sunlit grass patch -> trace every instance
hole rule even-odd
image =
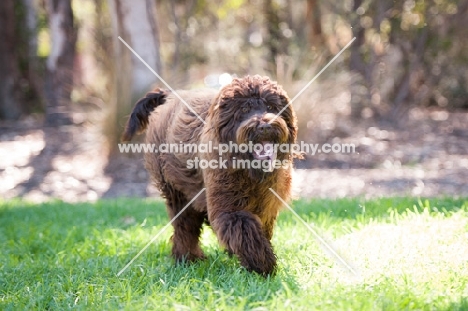
[[[468,201],[464,199],[442,199],[420,200],[412,198],[385,198],[373,200],[351,199],[329,200],[300,200],[293,203],[294,210],[360,275],[355,276],[324,249],[311,232],[286,209],[280,215],[273,239],[279,266],[277,275],[266,279],[244,270],[235,258],[231,258],[220,248],[212,231],[207,226],[202,233],[202,244],[208,259],[191,265],[174,265],[170,256],[172,228],[167,230],[118,278],[116,274],[169,222],[162,201],[135,199],[106,200],[95,203],[70,204],[57,201],[37,205],[17,200],[0,202],[0,310],[82,309],[86,310],[145,309],[168,310],[244,310],[248,309],[289,310],[432,310],[436,309],[465,310],[468,305]]]

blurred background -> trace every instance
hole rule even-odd
[[[296,162],[296,185],[298,195],[325,197],[413,195],[418,196],[468,195],[468,159],[468,0],[402,1],[364,0],[228,0],[206,1],[184,0],[2,0],[0,7],[0,195],[5,198],[20,197],[40,201],[55,197],[68,201],[93,200],[104,197],[157,195],[157,191],[149,185],[141,154],[120,154],[117,145],[128,114],[136,101],[154,86],[165,87],[154,74],[119,40],[119,35],[161,76],[175,89],[210,87],[218,88],[226,78],[251,74],[267,75],[279,82],[292,98],[355,36],[355,40],[293,104],[299,118],[299,140],[311,143],[351,143],[357,145],[355,154],[318,154]]]

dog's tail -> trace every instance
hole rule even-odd
[[[152,111],[157,107],[165,103],[167,95],[167,92],[159,89],[155,89],[154,91],[148,93],[136,103],[130,116],[126,124],[125,129],[122,135],[121,140],[125,142],[131,141],[132,137],[136,134],[142,133],[147,128],[149,121],[149,117]]]

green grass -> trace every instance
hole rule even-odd
[[[210,228],[205,228],[202,238],[203,247],[208,257],[206,261],[187,266],[175,266],[169,256],[171,247],[169,241],[172,229],[168,229],[119,277],[115,276],[168,221],[163,203],[159,201],[136,199],[105,200],[94,203],[69,204],[58,201],[41,204],[34,204],[17,200],[0,202],[0,310],[62,310],[66,309],[99,310],[384,310],[468,310],[468,199],[442,199],[420,200],[412,198],[384,198],[373,200],[354,199],[297,201],[293,204],[295,209],[360,275],[355,277],[333,259],[315,239],[310,231],[286,210],[281,213],[275,232],[273,242],[278,258],[279,270],[276,276],[266,279],[244,270],[235,258],[229,258],[219,247]]]

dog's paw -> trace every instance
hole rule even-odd
[[[235,255],[233,251],[227,248],[223,250],[225,251],[224,252],[230,257],[231,257],[231,258]]]
[[[201,260],[205,260],[207,258],[201,250],[201,249],[194,252],[185,253],[173,252],[172,255],[174,258],[176,263],[190,263]]]
[[[275,274],[277,265],[276,264],[276,257],[273,251],[269,246],[265,245],[264,249],[252,255],[244,255],[240,258],[241,262],[241,265],[245,267],[249,271],[253,271],[262,275],[263,276],[271,275]]]

